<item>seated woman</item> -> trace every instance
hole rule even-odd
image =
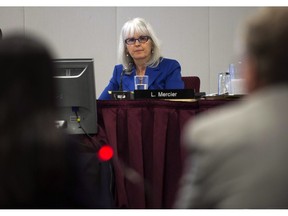
[[[122,64],[116,65],[109,83],[102,93],[99,98],[101,100],[107,100],[111,98],[108,91],[115,91],[119,90],[128,91],[134,91],[134,75],[148,75],[149,79],[148,84],[148,89],[154,90],[157,89],[184,89],[184,84],[181,78],[181,65],[175,60],[161,57],[159,42],[150,24],[141,18],[135,18],[125,23],[121,31],[119,43],[119,56]]]

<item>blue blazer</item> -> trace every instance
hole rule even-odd
[[[177,60],[162,58],[159,64],[156,68],[147,67],[146,70],[145,75],[148,75],[148,89],[154,90],[157,89],[184,89],[184,84],[181,77],[181,67]],[[108,93],[108,91],[115,91],[119,90],[120,79],[123,68],[123,65],[116,65],[114,68],[113,75],[108,85],[100,95],[99,100],[108,100],[112,98]],[[134,82],[134,77],[136,74],[136,69],[134,66],[130,75],[123,74],[122,83],[123,91],[135,91]]]

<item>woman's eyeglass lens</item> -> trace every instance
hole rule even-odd
[[[127,45],[131,45],[135,44],[138,39],[139,44],[140,43],[145,43],[151,38],[148,36],[141,36],[137,39],[133,38],[127,38],[125,41],[125,42]]]

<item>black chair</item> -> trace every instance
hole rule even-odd
[[[195,92],[198,93],[200,92],[200,78],[197,76],[186,76],[182,77],[182,79],[184,83],[184,88],[187,89],[195,89]]]

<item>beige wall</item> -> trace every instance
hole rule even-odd
[[[130,18],[137,17],[142,17],[149,21],[153,27],[162,43],[162,49],[164,57],[174,58],[178,60],[182,66],[182,75],[195,75],[200,77],[201,81],[201,91],[208,93],[213,93],[217,91],[217,74],[227,69],[229,64],[238,60],[235,54],[234,46],[236,37],[236,32],[239,22],[255,11],[258,8],[248,7],[0,7],[0,26],[4,36],[15,30],[32,32],[44,39],[51,46],[56,58],[94,58],[96,89],[97,98],[109,81],[115,64],[117,64],[117,46],[120,30],[125,21]]]

